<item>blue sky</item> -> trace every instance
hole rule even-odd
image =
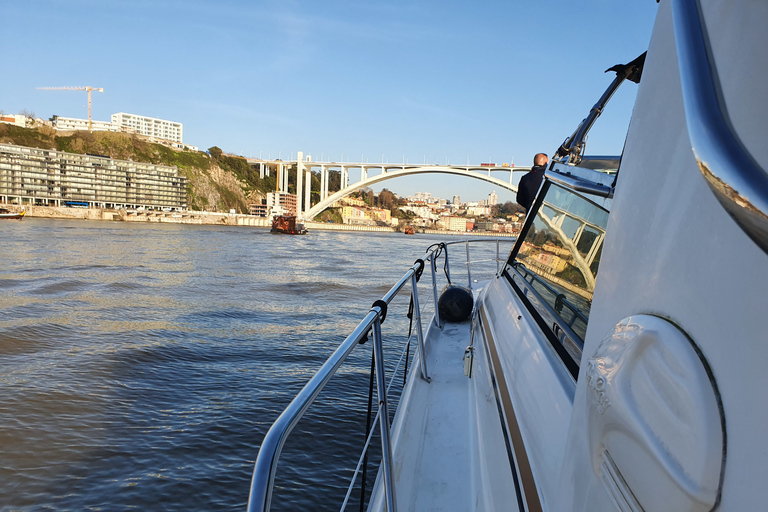
[[[613,78],[603,70],[631,60],[647,48],[657,7],[655,0],[415,1],[281,0],[259,1],[135,0],[29,0],[2,2],[0,41],[4,75],[0,83],[0,111],[13,114],[25,109],[45,118],[55,115],[87,118],[86,92],[35,90],[44,86],[102,86],[105,93],[93,93],[93,119],[104,120],[121,111],[183,122],[185,142],[205,148],[215,145],[234,154],[288,159],[299,150],[323,160],[451,163],[512,162],[527,166],[535,152],[551,153],[571,133]],[[637,86],[628,83],[613,99],[593,131],[587,149],[590,154],[617,154],[621,151]],[[383,186],[403,195],[425,190],[446,199],[457,193],[465,200],[483,199],[494,188],[478,180],[432,174],[384,182]],[[512,195],[498,191],[501,200],[512,200]]]

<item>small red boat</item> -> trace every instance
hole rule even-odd
[[[412,235],[415,234],[415,231],[413,227],[414,226],[408,225],[403,228],[403,233],[408,235]]]
[[[296,222],[296,216],[287,216],[283,215],[281,216],[277,216],[273,218],[271,232],[274,233],[290,234],[295,235],[308,233],[303,224]]]

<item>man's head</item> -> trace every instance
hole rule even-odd
[[[534,160],[534,166],[543,166],[547,164],[548,162],[548,156],[544,153],[539,153],[535,155]]]

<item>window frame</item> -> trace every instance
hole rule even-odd
[[[533,224],[537,213],[542,206],[547,193],[553,185],[560,187],[604,211],[610,216],[610,210],[594,201],[568,184],[559,180],[555,182],[547,175],[543,181],[534,203],[526,214],[525,220],[516,242],[509,255],[501,273],[506,279],[526,309],[531,315],[567,370],[576,382],[581,362],[584,341],[572,328],[569,324],[543,297],[517,268],[518,263],[516,258]]]

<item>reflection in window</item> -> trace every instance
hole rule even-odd
[[[565,188],[552,184],[548,189],[541,208],[537,211],[532,225],[528,231],[516,257],[515,266],[519,273],[540,296],[580,338],[584,339],[608,217],[608,212]]]

